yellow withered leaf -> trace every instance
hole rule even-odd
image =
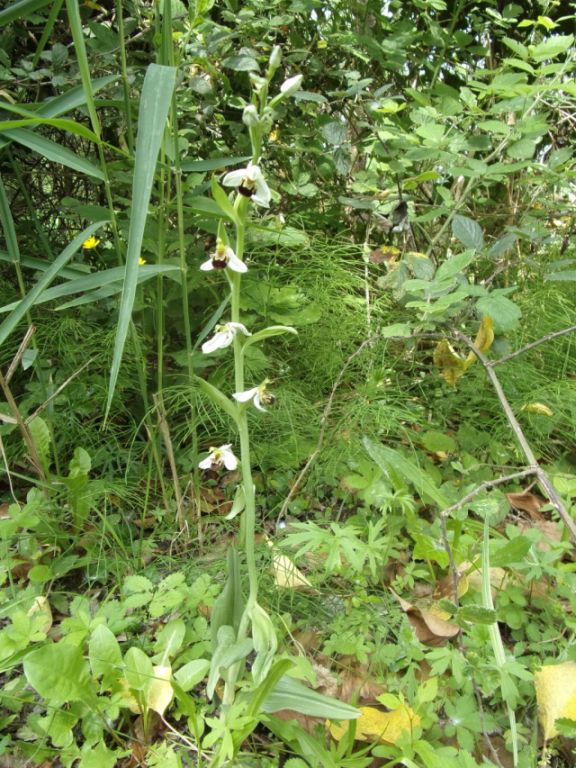
[[[494,340],[493,321],[492,316],[484,315],[481,320],[481,323],[473,345],[481,352],[484,353],[489,350]],[[466,361],[467,365],[472,364],[476,358],[475,354],[471,351],[467,356]]]
[[[141,700],[139,701],[130,688],[128,681],[124,677],[120,681],[122,692],[122,698],[125,705],[129,707],[130,711],[135,714],[143,714],[145,710],[153,710],[162,716],[171,702],[173,697],[173,689],[171,684],[172,674],[171,666],[158,665],[153,667],[154,677],[150,680]]]
[[[442,369],[442,375],[448,384],[455,386],[456,382],[464,373],[467,367],[466,360],[460,357],[447,340],[442,340],[437,345],[435,349],[433,358],[436,365]]]
[[[532,403],[526,404],[521,407],[521,411],[542,415],[550,417],[554,415],[553,411],[549,407],[542,403],[538,402],[534,402]]]
[[[355,738],[364,742],[395,744],[405,733],[410,733],[420,722],[420,718],[410,707],[403,705],[396,710],[385,712],[374,707],[364,706],[359,708],[361,713],[360,717],[354,721],[355,725]],[[329,722],[329,729],[332,735],[336,740],[340,740],[348,730],[350,723]]]
[[[272,554],[272,568],[275,581],[280,588],[312,590],[312,585],[306,577],[296,566],[289,557],[278,553]]]
[[[153,667],[154,677],[151,682],[147,695],[147,704],[148,708],[155,711],[162,716],[172,701],[173,695],[173,689],[171,683],[172,672],[170,666],[158,665]]]
[[[545,742],[558,734],[555,724],[556,719],[565,717],[576,721],[576,662],[566,662],[564,663],[544,666],[535,672],[534,677],[539,718],[542,728]]]
[[[47,597],[43,596],[37,596],[27,613],[28,616],[41,615],[44,619],[41,631],[47,634],[52,626],[53,621],[53,617],[50,605]]]

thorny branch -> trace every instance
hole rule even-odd
[[[455,331],[454,337],[463,342],[471,349],[484,368],[500,402],[509,424],[526,458],[528,467],[536,477],[540,486],[552,505],[557,511],[569,531],[572,541],[576,544],[576,524],[566,509],[563,502],[546,473],[538,462],[508,401],[493,367],[482,352],[476,347],[470,338],[460,331]]]

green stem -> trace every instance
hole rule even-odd
[[[124,107],[126,112],[127,130],[127,143],[131,157],[134,155],[134,134],[128,77],[126,51],[124,35],[124,28],[122,0],[116,0],[116,16],[118,27],[118,33],[122,80],[124,103]]]

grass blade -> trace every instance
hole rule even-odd
[[[59,255],[41,277],[33,288],[4,321],[0,325],[0,345],[5,341],[40,295],[51,283],[66,264],[82,246],[83,242],[101,227],[101,222],[89,226],[78,235],[74,239]]]
[[[7,8],[0,12],[0,27],[7,24],[16,19],[29,16],[44,6],[49,4],[52,0],[20,0],[20,2],[16,2],[12,4]]]
[[[105,421],[108,415],[118,376],[131,317],[137,283],[139,260],[156,165],[173,92],[175,86],[176,68],[152,64],[148,68],[144,81],[140,103],[133,182],[132,203],[123,289],[120,304],[113,359],[111,370]]]
[[[48,289],[39,296],[34,303],[36,305],[80,293],[90,292],[104,288],[112,289],[103,295],[110,296],[122,291],[122,281],[125,271],[123,267],[115,267],[110,269],[101,271],[73,279],[67,282]],[[138,268],[138,285],[160,274],[176,276],[179,281],[179,267],[175,265],[145,265]],[[16,302],[0,307],[0,314],[10,311],[16,307],[19,302]]]
[[[16,142],[25,146],[49,160],[53,162],[61,164],[76,171],[100,180],[104,180],[104,175],[102,171],[84,158],[80,157],[70,150],[38,134],[31,132],[24,128],[16,128],[16,129],[5,131],[4,135]]]
[[[20,263],[20,253],[13,219],[6,191],[0,175],[0,221],[3,230],[8,253],[9,260],[13,263]]]

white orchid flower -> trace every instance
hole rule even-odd
[[[201,264],[200,269],[203,271],[210,271],[216,269],[223,269],[227,267],[232,270],[241,273],[246,273],[248,269],[245,263],[239,259],[232,248],[226,245],[219,239],[215,250],[207,261]]]
[[[271,192],[259,166],[249,163],[247,167],[230,172],[225,175],[222,181],[224,186],[229,186],[238,188],[239,193],[246,197],[249,197],[255,203],[263,207],[268,207],[271,199]]]
[[[255,408],[263,412],[267,412],[263,405],[273,405],[276,399],[275,396],[267,391],[267,386],[270,382],[267,378],[262,384],[257,387],[242,392],[234,393],[233,397],[237,402],[244,403],[253,402]]]
[[[232,343],[236,333],[240,332],[247,336],[252,335],[243,324],[235,322],[231,322],[226,324],[216,326],[216,333],[209,341],[202,343],[202,352],[208,354],[214,351],[228,347]]]
[[[212,447],[209,454],[206,458],[199,462],[199,468],[204,469],[217,469],[223,466],[229,471],[233,471],[237,468],[238,460],[231,449],[231,444],[226,444],[216,448]]]

